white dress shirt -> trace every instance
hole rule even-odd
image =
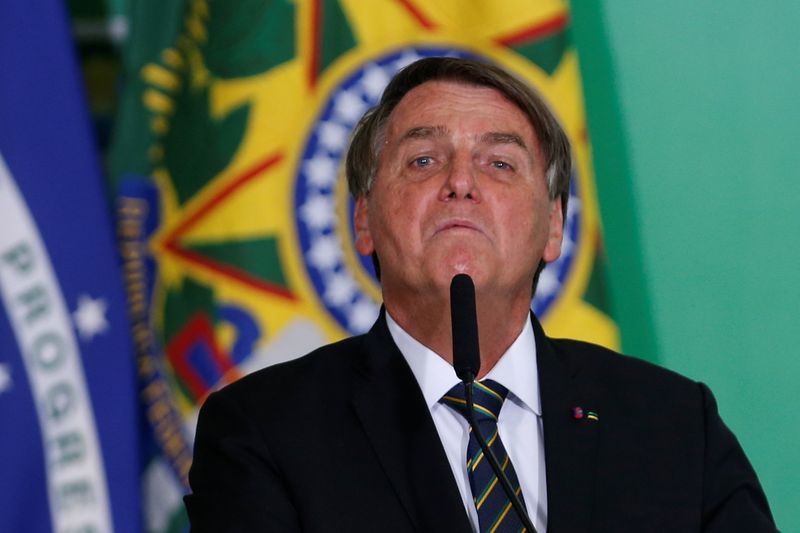
[[[526,508],[537,531],[545,531],[547,520],[546,483],[541,412],[534,332],[530,321],[526,320],[520,334],[494,367],[483,379],[492,379],[510,390],[498,416],[498,433],[510,457],[521,486]],[[460,382],[451,364],[415,339],[399,326],[387,312],[386,317],[390,334],[409,365],[421,389],[446,453],[474,531],[478,531],[478,515],[474,504],[466,468],[469,425],[464,417],[439,401],[453,386]]]

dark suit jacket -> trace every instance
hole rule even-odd
[[[300,359],[258,371],[211,395],[200,410],[190,482],[193,493],[184,498],[194,532],[306,531],[311,532],[470,532],[470,526],[443,447],[415,378],[391,338],[383,314],[368,334],[325,346]],[[758,532],[775,530],[767,503],[757,478],[737,441],[718,416],[714,399],[707,387],[655,366],[584,342],[548,339],[534,318],[543,419],[547,484],[548,532],[618,531],[625,532]],[[574,417],[574,407],[597,413],[598,420]]]

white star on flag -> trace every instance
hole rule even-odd
[[[320,195],[315,195],[309,197],[306,201],[300,208],[300,216],[307,225],[312,228],[318,230],[324,229],[334,224],[335,220],[335,208],[332,198]]]
[[[106,318],[107,305],[104,299],[100,298],[95,299],[85,294],[79,297],[77,308],[72,314],[75,325],[82,340],[91,340],[97,335],[104,332],[108,329],[108,322]]]
[[[8,390],[12,387],[13,382],[11,376],[10,368],[8,364],[2,363],[4,364],[0,364],[0,394]]]
[[[319,134],[320,142],[328,151],[340,151],[344,149],[348,141],[349,135],[348,129],[344,126],[335,122],[330,121],[328,122],[323,122],[319,128]]]
[[[378,101],[383,91],[390,80],[390,75],[385,72],[382,68],[376,65],[371,65],[366,68],[361,81],[362,88],[371,100]]]
[[[349,325],[352,330],[361,333],[365,333],[371,326],[377,317],[379,312],[378,307],[373,303],[364,299],[359,299],[350,309],[348,316]]]
[[[338,238],[332,234],[327,236],[320,236],[314,240],[308,252],[307,256],[310,263],[320,269],[329,270],[335,268],[342,254],[341,244]]]
[[[355,91],[342,90],[335,98],[333,112],[338,119],[348,124],[355,124],[361,117],[367,109],[367,105]]]
[[[335,161],[329,157],[317,154],[314,158],[309,160],[304,163],[304,171],[308,174],[309,182],[321,189],[329,188],[334,184],[337,178],[337,165]]]

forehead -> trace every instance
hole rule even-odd
[[[510,128],[520,130],[535,139],[534,129],[527,115],[501,92],[494,88],[453,81],[428,81],[410,90],[400,101],[392,112],[387,123],[387,132],[391,137],[398,134],[402,135],[408,128],[423,126],[442,126],[449,127],[454,124],[484,127],[488,130],[505,131]]]

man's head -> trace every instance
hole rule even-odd
[[[518,107],[528,118],[535,131],[546,161],[548,188],[551,199],[560,198],[564,217],[566,213],[572,162],[569,140],[555,117],[541,96],[531,87],[496,66],[472,60],[442,57],[433,57],[420,60],[401,70],[391,81],[386,88],[379,103],[364,115],[356,127],[346,159],[346,172],[349,190],[354,198],[367,195],[375,178],[383,145],[386,124],[393,110],[404,96],[415,87],[430,81],[448,81],[491,88],[497,90]]]
[[[347,158],[348,183],[356,202],[356,248],[362,253],[372,253],[381,258],[383,294],[438,289],[454,274],[462,271],[485,279],[485,286],[496,291],[517,290],[520,279],[527,278],[528,289],[545,262],[558,258],[572,165],[567,137],[540,96],[527,85],[494,66],[474,61],[448,58],[430,58],[416,62],[400,72],[387,86],[380,103],[359,122]]]

